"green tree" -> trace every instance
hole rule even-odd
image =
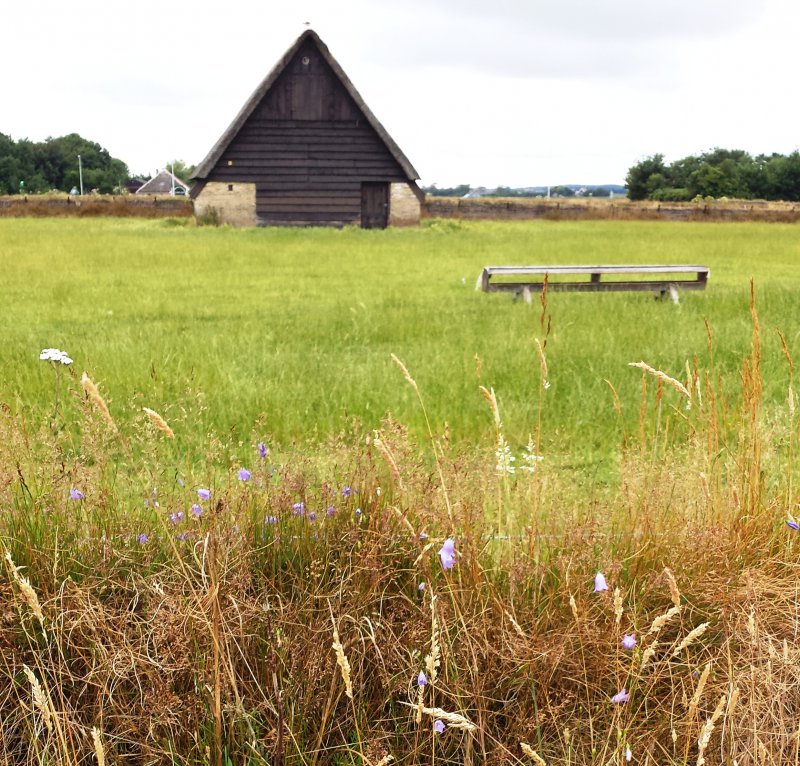
[[[780,199],[790,201],[800,201],[800,152],[796,151],[787,156],[775,155],[766,163],[765,172],[766,182],[770,195],[766,199]]]
[[[434,184],[424,188],[424,191],[431,196],[456,197],[462,197],[469,193],[471,186],[468,184],[463,184],[452,187],[445,187],[439,188]]]
[[[750,196],[747,189],[743,185],[738,165],[733,159],[728,158],[716,165],[706,161],[690,176],[688,188],[692,196],[708,196],[716,198],[725,197],[746,198]]]
[[[560,197],[571,197],[575,196],[575,191],[569,187],[564,185],[560,185],[558,186],[554,186],[550,188],[550,192],[551,196]]]
[[[651,176],[658,174],[664,177],[667,172],[663,154],[656,154],[644,159],[629,169],[626,178],[626,185],[628,189],[628,197],[632,200],[642,200],[647,198],[650,191],[648,188],[648,182]]]
[[[164,168],[171,172],[179,179],[187,183],[192,176],[196,168],[196,165],[188,165],[183,160],[175,159],[164,165]]]
[[[84,188],[88,190],[96,189],[102,193],[111,193],[128,179],[128,169],[125,163],[111,156],[109,152],[98,144],[75,134],[55,138],[51,137],[42,142],[35,143],[25,139],[15,142],[10,137],[0,134],[0,193],[14,193],[20,191],[20,182],[24,182],[24,191],[32,193],[44,192],[54,189],[65,191],[79,186],[78,156],[80,155],[83,172]]]

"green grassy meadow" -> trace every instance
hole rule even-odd
[[[606,766],[800,765],[800,618],[797,607],[800,502],[794,368],[800,334],[796,225],[599,222],[466,223],[435,219],[417,229],[380,231],[199,228],[184,221],[0,219],[2,281],[0,375],[0,762],[23,766],[105,764],[192,766],[475,766],[479,764]],[[712,268],[707,291],[682,294],[678,306],[645,293],[551,294],[530,304],[473,289],[484,264],[700,263]],[[38,360],[42,348],[66,350],[73,365]]]
[[[130,404],[150,406],[170,421],[183,421],[175,431],[182,446],[196,451],[211,432],[239,434],[246,442],[255,426],[279,445],[301,444],[345,429],[355,434],[378,427],[386,412],[418,433],[425,433],[419,403],[389,358],[393,353],[403,360],[420,387],[435,432],[447,425],[455,445],[473,445],[491,437],[493,424],[477,386],[494,387],[511,443],[525,443],[541,418],[543,444],[574,461],[603,461],[619,444],[621,428],[607,380],[616,390],[623,405],[622,427],[632,427],[638,416],[640,375],[626,365],[641,360],[683,380],[687,362],[708,367],[710,360],[706,319],[713,335],[715,370],[734,371],[750,345],[749,280],[755,279],[757,307],[765,333],[766,396],[774,403],[785,397],[787,372],[773,328],[780,328],[792,348],[800,332],[794,282],[800,259],[800,241],[792,225],[725,225],[593,222],[460,223],[441,219],[414,230],[245,230],[198,228],[173,221],[76,220],[0,220],[0,258],[4,275],[0,399],[40,418],[52,405],[52,371],[36,359],[40,349],[55,345],[75,359],[74,372],[88,371],[123,422],[131,415]],[[550,294],[543,323],[542,308],[473,289],[484,264],[599,263],[703,263],[712,268],[708,291],[682,294],[680,306],[654,300],[651,294]],[[542,397],[536,340],[545,341],[550,389]]]

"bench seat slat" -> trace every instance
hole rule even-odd
[[[522,267],[504,266],[488,266],[483,270],[491,275],[495,274],[500,275],[506,274],[510,275],[545,274],[587,274],[598,273],[602,274],[629,273],[649,274],[658,273],[709,273],[708,267],[699,265],[676,265],[598,265],[576,266],[526,266]]]
[[[704,290],[711,270],[706,266],[697,264],[682,264],[618,265],[609,265],[523,266],[485,266],[481,274],[480,283],[484,291],[513,292],[517,293],[527,290],[542,290],[546,275],[548,279],[548,289],[555,291],[570,291],[597,292],[620,290],[664,292],[673,286],[686,290]],[[549,277],[574,276],[586,276],[588,280],[563,280],[549,281]],[[492,277],[501,277],[503,281],[492,281]],[[613,277],[604,281],[603,276]],[[643,279],[633,279],[633,277],[646,277]]]

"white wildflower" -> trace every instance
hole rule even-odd
[[[68,365],[73,363],[73,359],[69,357],[67,353],[57,348],[47,348],[40,351],[39,360],[46,361],[58,362],[64,365]]]
[[[508,474],[513,475],[515,471],[514,463],[516,459],[513,455],[510,448],[503,435],[499,431],[498,436],[498,446],[496,452],[496,456],[497,462],[496,467],[496,471],[499,475]]]
[[[543,456],[536,454],[532,437],[529,437],[529,441],[524,450],[522,456],[522,461],[523,465],[520,466],[520,470],[533,474],[535,471],[538,463],[543,460]]]

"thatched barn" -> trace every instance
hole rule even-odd
[[[331,53],[315,32],[308,30],[302,34],[262,82],[194,173],[195,183],[191,191],[198,217],[212,210],[222,221],[240,225],[360,225],[366,228],[382,228],[388,225],[412,225],[418,223],[423,194],[417,184],[418,173],[365,103]]]
[[[189,190],[189,186],[170,171],[165,169],[159,171],[153,178],[138,187],[135,192],[136,194],[165,195],[186,195]]]

